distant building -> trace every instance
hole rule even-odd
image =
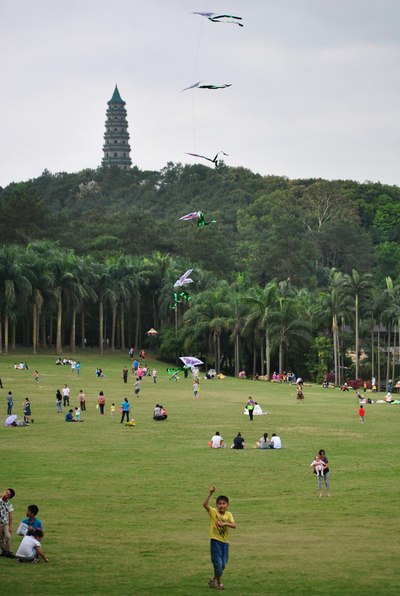
[[[108,102],[108,108],[106,114],[107,119],[105,124],[106,128],[104,138],[102,166],[116,166],[122,169],[129,169],[132,163],[130,156],[130,149],[128,128],[127,113],[125,107],[125,103],[120,96],[117,84],[112,97]]]

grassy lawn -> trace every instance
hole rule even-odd
[[[296,403],[295,387],[232,379],[201,382],[201,399],[193,400],[191,379],[180,378],[177,384],[169,381],[166,364],[157,362],[158,384],[146,377],[138,400],[134,397],[132,374],[127,385],[122,382],[122,366],[130,363],[126,354],[98,356],[91,352],[79,355],[82,365],[80,377],[73,376],[68,367],[55,366],[54,355],[0,356],[0,374],[4,387],[0,392],[1,491],[11,485],[14,489],[14,529],[25,515],[27,504],[37,503],[46,534],[41,545],[50,562],[31,566],[0,558],[0,593],[24,594],[40,592],[47,595],[88,594],[147,595],[210,594],[207,583],[212,571],[209,554],[208,517],[201,505],[211,485],[216,483],[216,494],[228,494],[238,527],[230,533],[230,560],[224,576],[225,588],[233,595],[327,594],[334,595],[398,594],[400,590],[398,558],[399,542],[399,406],[367,404],[365,425],[360,425],[355,394],[304,386],[305,402]],[[79,388],[86,392],[88,409],[81,424],[67,424],[55,408],[55,391],[66,383],[71,387],[71,406],[76,406]],[[319,448],[325,448],[331,467],[332,498],[318,498],[316,479],[308,467]],[[14,412],[22,416],[22,400],[29,395],[35,423],[28,428],[4,428],[7,390],[14,391]],[[229,445],[234,435],[240,430],[249,448],[241,452],[229,449],[211,450],[206,443],[217,429]],[[279,451],[260,451],[250,448],[264,432],[280,434],[284,448]],[[131,429],[119,424],[119,404],[126,395],[131,402],[137,425]],[[249,420],[242,412],[249,394],[270,414]],[[170,417],[164,423],[151,420],[154,404],[163,403]],[[106,395],[106,415],[102,418],[95,406],[101,388]],[[13,370],[13,363],[21,358],[28,361],[29,371]],[[93,372],[99,365],[108,377],[98,380]],[[40,384],[33,382],[33,368],[39,368]],[[13,551],[17,549],[20,539],[13,535]],[[117,405],[115,416],[110,415],[111,401]]]

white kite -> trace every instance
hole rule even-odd
[[[193,281],[189,276],[193,270],[194,269],[188,269],[174,284],[174,288],[181,287],[182,287],[187,284],[193,283]]]

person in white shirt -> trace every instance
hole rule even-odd
[[[282,448],[281,438],[274,433],[273,432],[271,439],[270,438],[269,448],[272,449],[278,449]]]
[[[69,402],[70,396],[70,390],[66,383],[62,389],[63,405],[65,407],[70,405],[70,400]]]
[[[220,435],[218,431],[217,431],[213,437],[211,439],[209,443],[209,446],[213,448],[221,448],[223,445],[223,439]]]
[[[44,554],[41,548],[40,540],[43,536],[43,531],[40,529],[34,529],[31,535],[26,535],[23,539],[15,555],[16,559],[20,562],[32,562],[37,561],[39,556],[46,562],[48,562],[48,558]]]

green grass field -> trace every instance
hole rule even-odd
[[[73,376],[68,367],[55,366],[55,356],[22,354],[0,357],[0,374],[4,387],[0,392],[1,491],[11,485],[15,490],[14,533],[30,502],[38,504],[46,535],[41,546],[51,562],[32,566],[0,558],[0,593],[42,593],[47,595],[94,594],[143,595],[210,594],[207,581],[212,574],[209,552],[208,517],[201,505],[212,483],[217,487],[216,494],[227,494],[238,528],[230,533],[230,560],[224,575],[225,588],[231,595],[283,595],[287,594],[382,595],[399,593],[399,438],[400,406],[367,404],[365,425],[360,425],[355,394],[304,386],[305,403],[296,403],[295,387],[227,378],[201,383],[201,400],[193,400],[192,381],[181,376],[177,384],[169,381],[165,363],[157,362],[158,382],[155,386],[150,378],[144,379],[139,400],[134,397],[132,375],[127,386],[122,383],[122,367],[130,362],[125,354],[98,356],[91,352],[79,355],[82,365],[80,377]],[[71,387],[71,406],[76,406],[79,388],[86,392],[88,409],[81,424],[67,424],[55,408],[55,391],[66,383]],[[318,498],[316,479],[308,467],[319,448],[324,448],[330,461],[332,497]],[[29,395],[35,423],[28,428],[4,428],[7,390],[14,391],[14,412],[22,416],[22,400]],[[249,448],[243,451],[227,449],[211,450],[206,443],[217,429],[229,445],[234,435],[240,430]],[[251,448],[263,432],[280,434],[284,448],[279,451],[261,451]],[[119,423],[119,404],[126,395],[130,399],[137,425],[129,429]],[[242,412],[249,394],[270,414],[249,420]],[[166,407],[170,418],[164,422],[153,422],[152,411],[158,401]],[[106,393],[106,416],[101,417],[95,406],[99,389]],[[13,370],[13,363],[26,358],[29,371]],[[94,373],[96,366],[102,367],[108,378],[97,379]],[[33,368],[40,370],[40,384],[33,383]],[[110,415],[111,401],[118,405],[115,416]],[[21,540],[13,534],[13,551]]]

